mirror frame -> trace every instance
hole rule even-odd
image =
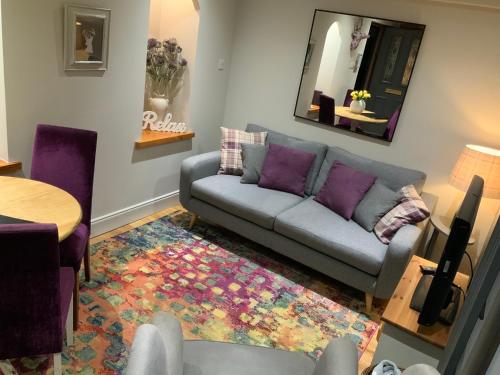
[[[310,51],[309,45],[311,44],[311,39],[314,28],[317,13],[322,12],[359,17],[368,18],[408,25],[417,26],[417,28],[422,30],[422,37],[415,56],[415,62],[412,68],[409,80],[408,81],[408,88],[410,87],[418,57],[420,52],[426,29],[426,25],[417,23],[397,20],[386,18],[357,14],[336,11],[316,8],[314,12],[309,34],[302,70],[294,111],[294,117],[298,119],[305,120],[313,124],[341,131],[346,134],[354,134],[369,138],[373,140],[379,140],[390,144],[393,140],[399,123],[399,118],[395,129],[394,134],[391,140],[386,139],[372,135],[355,132],[349,129],[345,129],[316,121],[306,117],[297,114],[297,109],[299,101],[301,88],[305,74],[309,66],[306,66]],[[407,93],[406,91],[401,106],[401,111],[402,113],[406,98]]]

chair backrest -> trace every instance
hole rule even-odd
[[[320,103],[320,95],[324,92],[320,90],[314,90],[312,101],[312,104],[317,105],[321,104]]]
[[[347,90],[347,91],[343,105],[345,107],[349,107],[353,99],[352,100],[351,93],[355,90],[351,89]],[[338,125],[345,126],[350,126],[352,120],[344,117],[341,117],[340,116]]]
[[[335,113],[335,102],[334,98],[321,94],[320,99],[319,122],[325,124],[334,125]]]
[[[12,358],[62,352],[63,332],[61,321],[60,283],[60,270],[57,226],[53,224],[10,224],[0,226],[0,359]]]
[[[92,131],[49,125],[37,125],[32,157],[31,178],[40,181],[59,187],[74,196],[79,202],[82,208],[82,222],[90,228],[90,224],[93,188],[93,184],[97,137],[97,133]]]
[[[158,328],[156,326],[149,324],[143,324],[138,328],[133,342],[130,356],[128,360],[126,375],[172,375],[167,369],[167,355],[165,346],[161,335]]]
[[[393,114],[389,120],[388,124],[383,136],[385,140],[391,141],[393,137],[395,130],[396,126],[398,122],[401,111],[401,106],[399,106]]]

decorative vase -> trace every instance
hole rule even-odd
[[[366,102],[363,100],[353,100],[350,105],[350,108],[351,112],[358,114],[362,114],[366,108]]]
[[[165,118],[166,112],[170,101],[163,96],[156,96],[151,98],[150,97],[149,101],[152,111],[156,113],[158,117],[157,123],[159,122],[163,122]]]

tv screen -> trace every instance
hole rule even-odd
[[[457,213],[454,218],[450,229],[450,233],[436,271],[433,277],[418,320],[419,324],[427,326],[433,325],[440,317],[444,308],[446,308],[453,298],[453,295],[458,296],[458,300],[457,305],[454,310],[448,313],[453,314],[444,320],[451,324],[460,299],[460,292],[457,288],[453,289],[452,285],[464,254],[473,228],[482,195],[484,182],[482,178],[478,176],[474,176],[463,201]]]

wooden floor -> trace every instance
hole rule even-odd
[[[126,232],[158,219],[179,210],[183,210],[182,206],[177,206],[164,210],[163,210],[139,220],[116,229],[98,236],[91,238],[90,243],[94,244]],[[359,374],[361,374],[364,369],[370,366],[377,344],[378,331],[372,339],[359,361]],[[377,322],[380,322],[380,317],[377,313],[370,314],[371,319]],[[375,303],[385,303],[382,301],[375,301]]]

